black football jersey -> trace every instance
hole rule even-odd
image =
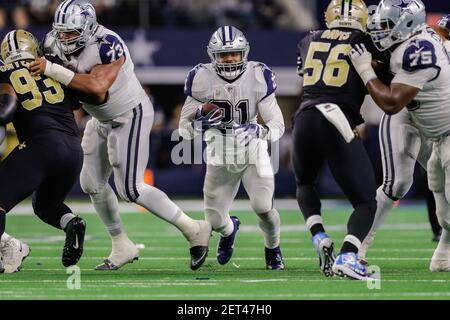
[[[73,115],[73,109],[80,106],[79,102],[71,94],[71,90],[54,80],[44,75],[32,77],[27,67],[29,63],[25,59],[0,66],[0,83],[6,83],[11,85],[15,91],[19,102],[18,108],[13,120],[13,124],[16,130],[20,142],[48,130],[57,130],[73,136],[79,136],[80,134]]]
[[[339,105],[347,117],[355,126],[364,122],[360,114],[360,109],[367,91],[359,75],[353,66],[347,55],[353,45],[360,43],[365,43],[368,48],[371,41],[367,34],[353,29],[339,28],[311,32],[301,40],[298,46],[298,72],[303,78],[303,94],[300,106],[299,111],[309,108],[322,103],[333,103]]]

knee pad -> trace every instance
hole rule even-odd
[[[446,191],[445,174],[445,172],[441,169],[439,161],[436,156],[436,155],[433,154],[428,163],[427,167],[428,181],[428,185],[431,191],[435,192],[436,193],[441,193],[445,191]],[[448,199],[447,195],[447,191],[446,193],[446,198]]]
[[[407,177],[407,176],[402,175],[398,177],[396,176],[394,181],[392,184],[392,181],[388,181],[383,183],[383,190],[386,194],[386,195],[392,199],[401,199],[404,197],[411,187],[413,182],[413,177],[411,176]]]
[[[266,199],[258,199],[251,202],[251,206],[257,215],[268,213],[273,207],[273,200],[272,198],[268,198]]]
[[[94,194],[99,193],[105,188],[104,184],[100,184],[96,176],[93,171],[93,169],[86,166],[83,166],[80,175],[80,184],[82,189],[84,193],[90,194]]]
[[[108,156],[108,158],[111,165],[111,166],[115,167],[119,166],[120,162],[118,155],[118,140],[117,136],[113,133],[108,136],[107,142]]]

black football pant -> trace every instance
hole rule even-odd
[[[293,164],[296,179],[297,189],[296,195],[299,206],[306,221],[311,215],[321,215],[321,203],[316,188],[316,183],[319,172],[325,162],[327,162],[336,181],[354,208],[347,225],[347,232],[356,237],[362,242],[371,228],[376,210],[376,183],[372,165],[360,137],[353,139],[351,143],[347,143],[337,129],[315,108],[298,112],[296,116],[293,134],[294,141]]]
[[[7,158],[0,163],[0,237],[5,230],[5,214],[24,199],[32,195],[32,203],[35,214],[44,222],[56,228],[61,229],[60,220],[63,215],[72,212],[64,203],[65,198],[77,180],[82,166],[83,156],[79,138],[50,130],[29,139],[15,148]]]

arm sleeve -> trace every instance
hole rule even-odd
[[[273,142],[281,138],[284,133],[285,127],[283,116],[281,111],[279,107],[274,93],[273,93],[258,104],[258,109],[261,116],[265,123],[265,125],[269,130],[268,134],[267,134],[265,139]]]
[[[180,118],[179,127],[179,133],[184,139],[191,140],[199,133],[195,132],[192,125],[193,117],[196,111],[202,103],[192,97],[188,96],[182,109]]]
[[[425,84],[430,81],[437,77],[440,71],[439,69],[433,68],[427,68],[425,69],[421,69],[414,72],[408,72],[401,70],[397,73],[391,83],[399,83],[411,86],[422,90]]]

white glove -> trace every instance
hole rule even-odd
[[[250,142],[254,139],[257,139],[262,138],[266,136],[268,132],[268,129],[258,124],[252,123],[249,124],[241,125],[237,127],[234,131],[236,135],[238,141],[246,146],[248,146]]]
[[[363,43],[359,44],[356,44],[352,49],[348,55],[351,61],[362,80],[365,85],[370,81],[377,78],[377,77],[371,63],[372,63],[372,54],[368,51]]]

